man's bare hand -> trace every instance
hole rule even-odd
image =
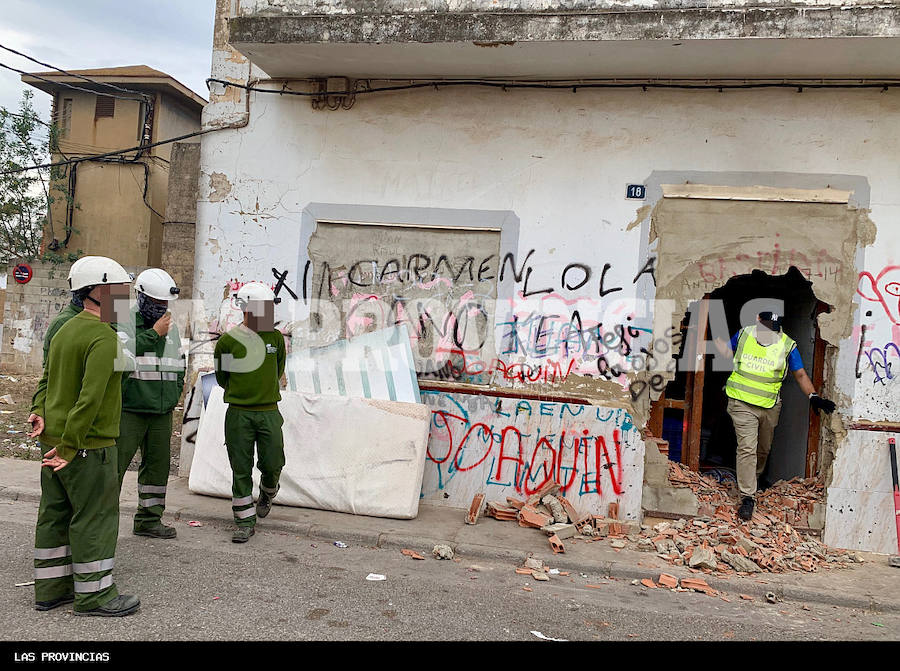
[[[44,428],[44,420],[42,417],[32,413],[29,417],[28,421],[31,425],[33,430],[27,434],[27,436],[33,438],[39,435],[43,432]]]
[[[65,467],[69,462],[63,459],[58,456],[56,448],[55,447],[45,453],[42,462],[42,467],[52,467],[54,472],[58,471]]]
[[[169,333],[172,321],[171,313],[167,313],[157,320],[152,329],[157,332],[159,336],[164,337]]]

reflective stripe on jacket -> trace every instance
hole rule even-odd
[[[127,334],[127,348],[135,354],[134,370],[123,375],[123,410],[140,413],[164,414],[172,411],[179,401],[182,391],[185,373],[185,358],[181,351],[181,344],[177,327],[173,324],[165,338],[160,336],[151,328],[146,328],[140,312],[133,313],[134,321],[130,325],[117,324],[118,331]]]

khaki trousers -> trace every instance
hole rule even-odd
[[[733,422],[737,438],[737,456],[736,460],[738,484],[741,497],[753,497],[757,489],[757,480],[764,470],[771,447],[773,437],[781,409],[781,396],[772,408],[763,408],[732,398],[728,398],[727,411]]]

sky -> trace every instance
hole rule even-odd
[[[151,2],[134,2],[126,0],[3,0],[3,17],[0,26],[0,43],[51,65],[67,70],[134,65],[147,65],[170,75],[205,99],[209,98],[205,80],[210,74],[215,0],[155,0]],[[18,109],[23,90],[32,90],[34,107],[43,120],[49,120],[50,95],[23,84],[18,73],[0,67],[0,106],[13,111]],[[29,72],[50,70],[0,48],[0,63]]]

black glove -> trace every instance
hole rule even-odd
[[[820,397],[816,394],[812,394],[810,397],[810,402],[812,407],[818,416],[820,409],[829,414],[835,410],[835,403],[829,400]]]

